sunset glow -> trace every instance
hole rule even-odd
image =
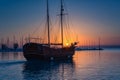
[[[67,9],[69,10],[65,12],[68,13],[66,20],[68,19],[70,29],[69,31],[67,27],[66,29],[68,32],[64,31],[67,33],[69,33],[69,35],[65,35],[65,32],[64,34],[66,39],[64,39],[64,43],[66,46],[66,42],[73,43],[71,42],[78,41],[79,43],[78,45],[84,46],[82,45],[98,45],[98,38],[101,37],[101,44],[104,45],[120,45],[120,35],[119,29],[120,31],[120,25],[119,21],[120,17],[117,13],[120,13],[119,6],[120,8],[119,1],[113,1],[109,2],[106,0],[97,0],[99,1],[94,0],[89,3],[89,1],[79,0],[81,1],[75,0],[68,0],[70,1],[65,0],[66,5],[64,6],[69,6]],[[34,0],[36,1],[30,0],[29,1],[27,0],[18,1],[12,0],[11,3],[9,0],[6,0],[6,3],[4,0],[0,0],[1,5],[0,6],[1,10],[0,21],[0,39],[4,39],[4,42],[6,42],[6,39],[8,36],[12,43],[13,41],[13,36],[15,36],[17,42],[20,42],[20,38],[23,36],[25,39],[30,33],[31,37],[38,37],[43,38],[43,36],[47,36],[47,31],[41,28],[44,27],[45,29],[46,23],[46,13],[45,15],[46,9],[45,4],[45,0]],[[59,23],[59,18],[60,17],[56,16],[59,12],[59,1],[55,0],[51,0],[50,3],[50,20],[51,34],[51,42],[61,42],[61,40],[60,36],[61,35],[56,35],[61,33],[57,31],[60,30]],[[65,25],[67,25],[67,22],[65,22]],[[53,5],[52,6],[53,3],[57,3]],[[12,1],[14,2],[13,4]],[[28,3],[26,4],[23,3]],[[103,4],[102,6],[100,5]],[[115,5],[113,6],[110,5]],[[53,31],[52,29],[53,27]]]
[[[120,80],[120,0],[0,0],[0,80],[40,80]]]

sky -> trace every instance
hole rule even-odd
[[[101,44],[106,45],[120,45],[120,21],[120,0],[64,0],[65,8],[65,13],[68,13],[67,18],[69,18],[69,23],[70,27],[73,32],[73,33],[70,34],[73,35],[74,34],[76,36],[72,36],[73,39],[79,41],[79,42],[81,45],[88,44],[96,44],[98,43],[98,39],[100,36],[101,40]],[[40,32],[41,26],[44,26],[46,18],[46,0],[0,0],[0,39],[4,38],[5,40],[8,36],[12,40],[14,35],[15,36],[17,37],[15,38],[19,40],[21,36],[24,36],[25,37],[29,35],[33,34],[36,36],[43,34]],[[60,10],[60,0],[49,0],[50,12],[51,25],[56,25],[57,15],[59,14]]]

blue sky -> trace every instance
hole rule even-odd
[[[116,39],[109,42],[110,43],[114,44],[114,41],[119,44],[120,37],[119,33],[120,35],[119,29],[120,31],[120,0],[64,0],[65,4],[65,8],[67,8],[67,10],[70,16],[70,19],[74,27],[72,28],[76,29],[76,32],[79,37],[88,37],[83,39],[83,40],[87,39],[91,39],[90,36],[96,38],[99,36],[103,37],[106,41],[112,38],[112,39],[114,38]],[[46,11],[46,5],[45,1],[47,0],[0,0],[0,38],[6,38],[7,36],[11,36],[10,37],[14,35],[17,36],[24,35],[26,36],[31,33],[34,32],[35,29],[38,28],[40,23],[44,21],[45,21]],[[49,0],[50,4],[50,9],[51,21],[53,21],[54,22],[53,18],[59,13],[60,3],[59,5],[60,0]]]

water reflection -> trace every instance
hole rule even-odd
[[[13,60],[25,60],[23,56],[22,52],[0,52],[0,61],[4,61]]]
[[[74,56],[75,68],[75,72],[77,72],[76,77],[76,79],[87,80],[120,80],[120,67],[119,69],[120,65],[119,61],[120,57],[120,50],[116,51],[112,51],[112,52],[108,50],[109,51],[105,50],[107,51],[100,51],[102,52],[96,51],[86,51],[76,52],[76,55]]]
[[[57,79],[62,80],[66,80],[64,79],[70,80],[72,79],[74,72],[75,65],[74,64],[73,60],[65,60],[67,61],[63,60],[65,61],[61,61],[47,62],[26,62],[23,67],[23,75],[25,80],[59,80]]]
[[[76,52],[73,58],[73,60],[62,61],[44,62],[28,62],[24,59],[23,54],[24,53],[0,53],[0,80],[6,80],[10,79],[15,80],[120,80],[120,50],[104,50],[100,52],[98,51],[80,51]]]

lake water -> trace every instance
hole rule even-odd
[[[6,53],[8,52],[4,53],[0,52],[0,80],[120,80],[120,49],[108,49],[110,50],[96,51],[76,51],[76,53],[73,58],[73,60],[48,62],[43,62],[31,63],[26,61],[23,56],[22,53],[18,53],[14,52]]]

